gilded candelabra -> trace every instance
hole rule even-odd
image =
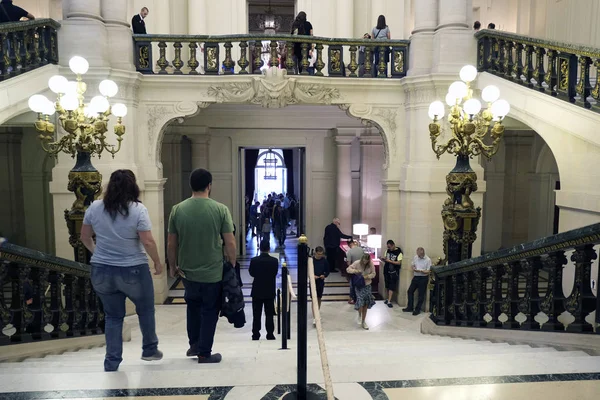
[[[496,86],[487,86],[482,92],[482,98],[489,106],[483,110],[481,102],[474,98],[470,84],[478,75],[475,67],[468,65],[460,70],[461,81],[457,81],[452,84],[446,97],[446,103],[450,108],[447,125],[452,135],[445,144],[437,143],[443,131],[441,123],[445,114],[445,106],[440,100],[430,104],[429,115],[432,121],[429,125],[432,148],[438,158],[445,153],[457,155],[456,167],[446,176],[448,199],[445,200],[441,213],[444,225],[443,241],[445,257],[440,263],[452,263],[472,257],[472,243],[476,240],[476,231],[481,215],[481,208],[474,205],[470,195],[477,190],[477,176],[470,166],[469,159],[483,154],[488,160],[496,154],[505,129],[501,123],[510,110],[509,102],[498,100],[500,93]],[[489,135],[490,139],[485,138]]]
[[[42,95],[34,95],[29,100],[29,107],[39,115],[35,125],[43,148],[47,153],[56,156],[60,153],[70,154],[76,160],[76,164],[69,174],[68,181],[68,190],[74,193],[76,198],[70,210],[65,210],[65,216],[70,236],[69,241],[74,250],[75,260],[84,263],[89,263],[90,254],[80,241],[79,237],[85,210],[101,193],[102,176],[91,163],[91,157],[96,154],[99,158],[105,150],[113,156],[120,151],[125,129],[122,120],[127,113],[127,107],[122,103],[115,104],[111,107],[108,99],[115,96],[119,90],[117,84],[111,80],[103,80],[99,86],[100,95],[93,97],[89,103],[85,104],[85,94],[88,88],[81,77],[89,70],[88,61],[77,55],[70,60],[69,67],[76,76],[76,81],[68,81],[65,77],[58,75],[51,77],[48,84],[50,90],[57,95],[56,101],[52,102]],[[117,144],[108,144],[106,135],[111,114],[116,117],[115,132]],[[57,120],[64,132],[58,132],[51,118]]]

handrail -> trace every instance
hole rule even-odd
[[[0,260],[10,262],[24,264],[30,266],[42,267],[52,271],[71,274],[72,275],[82,277],[89,277],[91,273],[91,267],[88,265],[58,257],[39,251],[19,246],[5,241],[0,247]]]
[[[313,314],[316,323],[317,337],[320,353],[326,391],[328,400],[335,400],[332,382],[329,366],[327,353],[321,320],[321,317],[317,299],[312,295],[317,294],[313,259],[311,256],[308,260],[309,281],[311,289],[312,306]]]
[[[15,32],[33,28],[36,27],[51,27],[55,29],[60,29],[61,25],[58,21],[48,18],[42,18],[33,20],[3,23],[0,23],[0,33],[11,32]]]
[[[446,266],[432,268],[435,278],[431,295],[432,320],[439,325],[512,329],[582,333],[593,333],[594,325],[585,319],[596,309],[596,323],[600,323],[600,296],[594,296],[591,285],[593,261],[597,259],[596,245],[600,244],[600,223],[598,223],[481,256],[476,258],[465,260]],[[570,258],[574,265],[574,278],[570,294],[566,297],[563,291],[563,268],[568,264],[566,251],[574,251]],[[575,319],[572,323],[559,321],[558,317],[566,311]],[[540,312],[546,315],[548,321],[544,322],[536,318]],[[543,270],[548,278],[543,283],[540,274]],[[520,313],[524,321],[516,320]],[[600,281],[600,271],[595,280]],[[505,322],[500,318],[504,314]]]
[[[479,71],[485,71],[511,81],[550,95],[593,111],[600,112],[600,49],[582,45],[549,40],[493,30],[483,30],[474,34],[478,41],[477,50],[477,63]]]

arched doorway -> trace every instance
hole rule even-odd
[[[262,202],[270,193],[285,194],[288,192],[288,183],[287,168],[283,154],[283,149],[260,149],[254,171],[254,175],[255,189],[251,201],[257,201]]]

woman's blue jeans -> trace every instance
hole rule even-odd
[[[122,335],[124,318],[126,313],[126,298],[128,298],[135,304],[141,332],[143,337],[142,357],[151,356],[157,352],[158,342],[155,325],[154,292],[152,278],[148,264],[137,265],[130,267],[118,267],[99,264],[92,264],[91,280],[94,288],[102,302],[105,314],[106,355],[104,365],[106,371],[116,371],[122,360],[123,342]]]

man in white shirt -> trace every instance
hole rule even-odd
[[[417,253],[412,262],[412,267],[414,274],[411,284],[407,292],[408,296],[408,306],[401,311],[410,312],[417,316],[421,311],[425,299],[428,282],[428,278],[431,271],[431,259],[425,254],[425,250],[420,247],[417,249]],[[413,308],[414,300],[414,294],[418,288],[418,300],[416,308]]]

